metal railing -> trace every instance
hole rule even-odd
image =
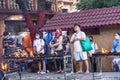
[[[74,0],[59,0],[57,1],[68,2],[74,2]]]
[[[17,5],[15,1],[15,0],[0,0],[0,9],[19,9],[18,3]],[[37,6],[36,8],[37,5],[37,1],[36,3],[37,0],[28,0],[28,9],[31,10],[37,10]]]

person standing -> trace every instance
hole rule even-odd
[[[52,44],[53,43],[50,43],[50,47],[53,49],[54,47],[55,53],[55,54],[59,56],[63,56],[63,41],[62,30],[61,29],[57,29],[55,33],[55,36],[57,40],[56,41],[56,42]],[[57,59],[56,61],[57,69],[57,73],[59,73],[63,72],[64,67],[63,63],[63,59]]]
[[[52,32],[43,32],[43,38],[45,42],[45,48],[44,46],[45,51],[45,54],[50,54],[50,50],[49,45],[53,37],[53,36]],[[49,65],[49,60],[47,59],[45,59],[46,65],[46,71],[48,74],[50,70]]]
[[[12,38],[11,37],[9,34],[9,32],[4,32],[3,35],[3,42],[2,40],[4,51],[3,52],[5,56],[12,55],[15,53],[16,49],[15,40]]]
[[[69,54],[70,56],[71,52],[70,45],[70,41],[68,36],[65,36],[63,39],[63,51],[65,54]]]
[[[116,39],[113,40],[112,47],[112,52],[115,54],[117,54],[117,52],[120,52],[120,33],[116,32],[118,33],[115,33],[114,38]],[[113,69],[117,72],[120,72],[120,57],[114,57],[113,61],[112,62]]]
[[[10,36],[9,32],[4,32],[3,35],[3,42],[2,40],[3,46],[3,51],[4,55],[3,53],[4,57],[6,56],[13,55],[14,55],[17,50],[15,43],[15,40]],[[11,69],[14,68],[14,60],[11,60],[9,63],[9,65]]]
[[[112,52],[115,53],[120,51],[120,33],[115,33],[115,39],[113,40],[112,47]]]
[[[89,67],[88,63],[87,52],[82,50],[82,48],[80,42],[81,40],[85,40],[86,36],[86,34],[82,31],[81,31],[80,27],[82,27],[78,24],[75,24],[74,26],[74,30],[75,32],[72,36],[70,42],[74,44],[74,56],[76,61],[78,62],[79,66],[79,71],[76,73],[83,73],[82,68],[82,64],[84,63],[86,67],[85,75],[86,74],[90,73],[89,72]]]
[[[36,33],[35,36],[36,39],[33,41],[34,52],[37,54],[44,54],[44,46],[45,44],[43,39],[42,39],[40,34],[38,33]],[[38,64],[39,71],[37,72],[42,74],[46,73],[46,71],[45,60],[41,60],[43,61],[39,61]],[[41,65],[41,63],[43,66],[43,71]]]
[[[89,58],[92,65],[92,54],[95,54],[98,49],[97,43],[93,42],[93,36],[89,36],[92,48],[92,50],[88,51],[89,55]],[[94,68],[94,72],[98,71],[97,70],[97,60],[98,59],[94,58],[93,66]]]

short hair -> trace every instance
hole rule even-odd
[[[42,32],[36,32],[35,36],[37,34],[41,37],[39,38],[43,38],[43,36]]]
[[[120,37],[120,33],[119,32],[115,33],[118,34]]]
[[[62,30],[63,29],[59,28],[55,30],[59,30],[61,36],[62,34]]]
[[[41,35],[39,33],[39,32],[34,33],[37,34]]]
[[[80,25],[75,23],[74,26],[75,28],[75,26],[82,27]]]
[[[5,36],[9,35],[9,32],[4,32],[3,35]]]
[[[93,39],[93,36],[90,35],[89,38]]]

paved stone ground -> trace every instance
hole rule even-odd
[[[95,73],[95,78],[93,79],[93,77],[92,73],[86,74],[68,74],[67,76],[67,80],[115,80],[120,80],[120,72],[105,72],[103,73]],[[25,72],[23,73],[22,74],[22,80],[65,80],[64,75],[64,74],[49,73],[45,74],[30,73]],[[9,78],[9,80],[20,80],[19,77],[20,76],[16,73],[12,73],[7,75]]]

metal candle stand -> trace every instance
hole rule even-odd
[[[104,54],[100,52],[99,53],[93,54],[92,55],[92,68],[93,76],[93,80],[95,80],[95,76],[94,72],[93,68],[94,70],[94,61],[95,59],[93,58],[99,58],[100,62],[100,72],[102,76],[102,59],[100,58],[104,57],[109,58],[107,57],[112,57],[112,58],[116,56],[116,57],[120,57],[120,53],[112,53]]]
[[[48,55],[35,55],[31,57],[30,56],[26,57],[17,57],[17,58],[13,56],[6,56],[3,58],[9,62],[10,61],[14,61],[15,63],[20,62],[25,62],[29,60],[35,61],[38,60],[36,61],[47,59],[55,59],[53,60],[58,59],[63,59],[64,61],[63,60],[64,64],[64,79],[67,80],[67,76],[71,74],[72,72],[73,74],[73,63],[71,55],[67,55],[61,56],[46,54]],[[20,79],[21,80],[22,75],[21,77],[20,67],[18,72]]]

